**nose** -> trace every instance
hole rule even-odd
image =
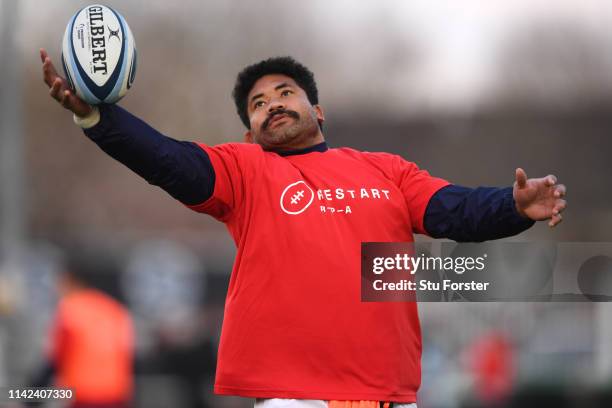
[[[279,99],[277,98],[273,98],[275,99],[271,100],[268,106],[268,112],[270,113],[277,110],[284,109],[285,107],[284,103]]]

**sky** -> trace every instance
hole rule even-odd
[[[341,80],[357,82],[377,68],[374,61],[363,61],[363,56],[354,50],[385,46],[371,40],[384,30],[392,30],[408,43],[416,39],[422,46],[419,64],[413,69],[390,72],[386,76],[396,84],[394,98],[406,103],[416,102],[421,105],[452,109],[469,109],[491,90],[495,80],[496,49],[513,33],[534,22],[563,21],[586,26],[609,37],[612,41],[612,1],[596,0],[467,0],[452,2],[437,0],[422,0],[400,1],[313,0],[306,3],[307,11],[298,10],[293,17],[298,27],[301,18],[309,17],[317,26],[318,38],[314,39],[322,55],[329,55],[332,50],[337,52],[338,62],[347,62],[355,68],[343,73]],[[172,3],[165,0],[154,0],[125,3],[109,0],[109,4],[119,8],[138,7],[153,15],[164,15],[180,24],[194,24],[189,20],[199,13],[220,13],[231,18],[231,8],[241,4],[249,4],[255,19],[269,18],[281,1],[271,0],[261,3],[240,3],[236,1],[221,1],[207,2],[188,0]],[[59,19],[65,19],[88,2],[61,0],[42,2],[34,0],[20,0],[20,27],[23,31],[19,41],[24,49],[32,48],[41,29]],[[233,33],[219,33],[220,38]],[[324,75],[323,82],[332,80]],[[129,20],[135,18],[132,11]]]
[[[415,35],[427,45],[427,58],[419,73],[421,78],[414,82],[423,84],[422,92],[428,96],[434,105],[456,105],[468,103],[487,91],[495,79],[492,74],[496,49],[511,34],[531,23],[544,23],[553,20],[584,26],[608,36],[612,42],[612,2],[599,0],[467,0],[451,2],[438,0],[388,1],[366,2],[343,0],[336,0],[332,2],[315,2],[321,11],[331,14],[341,30],[354,26],[361,20],[367,19],[372,13],[372,8],[387,8],[390,20],[386,23],[409,35]]]

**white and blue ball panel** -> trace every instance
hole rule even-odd
[[[76,94],[90,104],[113,103],[122,98],[133,83],[136,69],[136,52],[133,36],[124,18],[113,10],[105,6],[97,5],[91,5],[80,10],[71,19],[64,34],[62,58],[63,67],[68,81]],[[106,72],[101,73],[91,69],[94,65],[91,47],[92,43],[88,17],[92,7],[100,7],[103,11],[104,48],[107,68]],[[118,44],[113,43],[115,37],[119,40]]]

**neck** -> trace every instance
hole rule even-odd
[[[315,136],[290,145],[281,147],[275,150],[279,151],[296,150],[306,149],[319,144],[325,142],[324,137],[320,129]]]
[[[288,150],[276,151],[275,153],[279,155],[284,157],[301,155],[316,152],[325,153],[328,149],[327,143],[325,141],[318,144],[308,147],[302,149],[292,150]]]
[[[305,137],[296,138],[299,140],[293,140],[289,143],[284,144],[280,145],[274,145],[262,146],[265,150],[274,152],[293,151],[298,150],[307,149],[311,147],[325,142],[325,139],[320,128],[317,126],[317,132]]]

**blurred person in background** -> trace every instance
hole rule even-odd
[[[105,293],[93,287],[90,283],[92,278],[87,266],[92,260],[84,260],[82,255],[70,258],[66,269],[59,275],[58,284],[60,298],[49,335],[48,360],[32,380],[30,386],[41,387],[51,385],[73,389],[74,397],[71,404],[71,408],[127,408],[131,406],[133,387],[133,375],[134,331],[131,317],[126,307]]]
[[[563,218],[565,188],[552,176],[529,180],[522,169],[516,170],[514,187],[474,189],[455,185],[433,176],[397,155],[356,151],[348,148],[329,148],[322,133],[324,118],[313,73],[290,57],[272,58],[247,67],[238,76],[233,94],[238,114],[247,129],[244,142],[211,146],[168,138],[117,105],[89,106],[70,91],[67,81],[58,74],[46,52],[42,49],[43,77],[51,96],[74,114],[74,120],[101,149],[196,212],[206,213],[226,224],[238,248],[228,291],[216,371],[215,393],[257,398],[255,407],[402,408],[414,407],[420,382],[421,337],[416,302],[360,302],[360,242],[413,242],[413,232],[460,241],[482,241],[516,235],[542,219],[555,227]]]
[[[480,334],[471,345],[467,351],[470,370],[474,383],[475,398],[480,403],[476,406],[493,408],[506,406],[512,394],[515,380],[517,359],[515,350],[508,335],[498,329]]]

